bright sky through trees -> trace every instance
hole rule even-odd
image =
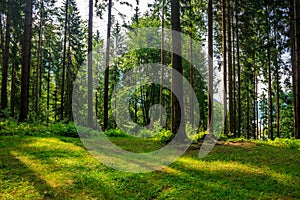
[[[134,8],[136,4],[136,0],[129,0],[126,2],[128,2],[133,5],[133,8],[131,9],[126,6],[120,6],[119,4],[115,4],[114,8],[113,9],[113,15],[117,15],[117,11],[119,11],[126,15],[127,17],[126,21],[129,21],[132,16],[133,16],[134,12]],[[100,20],[99,21],[99,17],[95,17],[94,22],[94,31],[99,30],[102,38],[106,35],[107,19],[107,13],[104,14],[104,19]],[[79,9],[81,15],[84,20],[88,20],[88,0],[75,0]],[[153,2],[153,0],[143,0],[145,1],[140,1],[140,13],[142,14],[147,10],[148,6],[148,4]],[[58,0],[56,5],[62,5],[63,0]],[[96,16],[96,14],[93,15]],[[95,13],[95,8],[94,11]],[[120,20],[122,19],[117,19]]]

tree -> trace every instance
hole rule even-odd
[[[65,5],[65,12],[64,31],[63,48],[63,58],[62,63],[63,61],[62,68],[62,73],[61,90],[61,100],[60,117],[62,121],[64,118],[64,107],[65,83],[66,60],[67,42],[68,24],[68,16],[69,4],[69,0],[66,0]]]
[[[213,0],[208,0],[208,57],[208,82],[208,127],[209,133],[213,134],[213,89],[213,44]]]
[[[228,32],[227,36],[228,40],[227,38],[228,46],[227,44],[228,50],[228,92],[229,110],[229,129],[230,133],[234,133],[234,125],[235,127],[233,108],[233,72],[233,63],[232,56],[233,58],[232,49],[232,25],[231,18],[232,12],[230,4],[231,4],[231,0],[227,0],[227,22],[228,20],[227,27],[227,32]]]
[[[172,131],[175,135],[178,131],[179,136],[179,140],[186,138],[185,125],[184,113],[183,102],[183,83],[182,76],[178,77],[173,71],[172,76],[172,92],[173,90],[172,97]],[[180,17],[180,4],[179,0],[171,0],[171,12],[172,34],[172,68],[178,72],[178,73],[182,74],[182,67],[181,46],[181,37],[180,32],[181,34]],[[174,91],[178,94],[175,96]]]
[[[163,67],[165,62],[164,47],[165,46],[164,41],[165,34],[164,30],[165,26],[165,0],[163,0],[162,6],[161,17],[161,26],[162,30],[161,41],[161,69],[160,86],[160,125],[163,126],[163,83],[164,71],[164,67]]]
[[[112,14],[112,0],[109,0],[108,3],[108,16],[107,29],[107,33],[106,52],[106,59],[105,74],[104,93],[104,124],[103,129],[106,130],[108,129],[108,104],[109,98],[108,94],[109,86],[109,71],[110,53],[110,46],[111,32]]]
[[[227,46],[226,42],[227,42],[226,36],[227,38],[226,29],[226,7],[227,7],[226,4],[227,4],[226,0],[222,0],[222,45],[223,63],[223,79],[224,83],[223,90],[224,88],[223,100],[224,108],[223,112],[224,116],[224,134],[227,134],[227,95]]]
[[[8,72],[9,56],[9,52],[11,36],[11,27],[12,9],[12,2],[13,1],[9,0],[7,2],[7,10],[6,27],[5,42],[2,60],[2,74],[1,101],[1,109],[3,110],[7,108],[8,100],[7,90]]]
[[[93,59],[92,55],[93,45],[93,39],[92,41],[93,35],[93,0],[89,0],[89,15],[88,34],[88,123],[89,127],[94,127],[93,112],[93,68],[92,70],[93,64]]]
[[[295,24],[294,22],[295,27],[294,30],[296,31],[295,34],[295,51],[296,63],[295,61],[296,67],[296,95],[296,118],[297,128],[295,136],[298,139],[300,139],[300,24],[300,0],[294,0],[294,14]]]
[[[24,33],[23,43],[22,54],[22,72],[21,79],[22,83],[21,88],[21,95],[20,110],[19,121],[22,122],[26,120],[27,120],[28,113],[29,93],[29,84],[30,70],[31,50],[31,40],[32,20],[32,0],[26,0],[25,3],[25,12]]]

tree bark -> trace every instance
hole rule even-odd
[[[186,138],[185,125],[184,111],[183,100],[183,83],[182,76],[176,76],[173,71],[172,76],[172,92],[173,90],[172,97],[172,131],[175,135],[176,133],[181,134],[177,137],[179,142],[180,141]],[[172,68],[178,72],[178,73],[182,74],[183,70],[182,68],[181,45],[181,37],[180,32],[181,34],[180,17],[180,4],[179,0],[171,0],[171,12],[172,34]],[[174,91],[178,94],[175,96]]]
[[[227,43],[226,24],[226,19],[227,15],[226,10],[226,0],[222,0],[222,46],[223,64],[223,83],[224,81],[223,90],[224,90],[223,99],[224,108],[223,110],[224,128],[224,132],[225,136],[228,132],[227,129],[227,46],[226,41]]]
[[[106,130],[108,129],[108,100],[109,80],[109,74],[110,52],[110,48],[111,30],[112,16],[111,12],[112,8],[112,0],[109,0],[108,5],[108,18],[107,31],[107,35],[106,54],[106,63],[105,74],[104,93],[104,124],[103,129]]]
[[[240,57],[240,44],[239,31],[238,27],[239,21],[238,15],[236,12],[236,26],[237,44],[237,59],[238,73],[237,71],[238,77],[238,134],[237,134],[239,138],[241,135],[241,115],[242,111],[241,104],[241,74]],[[239,1],[237,0],[237,4],[236,7],[240,6],[239,5]]]
[[[67,45],[67,41],[68,23],[68,16],[69,0],[66,0],[65,7],[65,19],[64,32],[64,36],[63,53],[63,58],[62,75],[61,93],[61,100],[60,115],[60,119],[63,120],[64,118],[64,103],[65,85],[65,80],[66,62],[66,57]]]
[[[214,94],[213,87],[213,69],[214,71],[213,64],[213,0],[208,0],[208,57],[209,55],[208,62],[208,107],[208,131],[211,135],[212,134],[214,133],[213,126],[213,101],[213,92]]]
[[[290,13],[289,11],[290,19],[290,28],[291,46],[291,56],[292,72],[292,76],[293,94],[294,114],[294,136],[297,132],[297,128],[298,130],[297,123],[297,119],[296,104],[297,100],[296,95],[296,65],[295,46],[295,26],[294,7],[294,0],[290,0]]]
[[[163,0],[162,11],[162,18],[161,25],[162,29],[161,42],[161,69],[160,86],[160,125],[163,126],[163,86],[164,68],[164,56],[165,58],[164,52],[164,48],[165,44],[164,40],[165,34],[164,30],[165,24],[165,0]]]
[[[9,56],[9,51],[11,35],[11,27],[12,9],[12,1],[10,0],[8,0],[7,5],[7,11],[6,26],[5,43],[2,61],[2,74],[1,101],[1,110],[3,110],[7,108],[8,104],[7,84],[8,80],[8,74]]]
[[[31,40],[32,20],[32,0],[26,0],[25,11],[25,18],[24,35],[22,53],[22,68],[21,83],[22,81],[21,90],[20,113],[19,118],[19,122],[23,122],[23,121],[27,120],[28,113],[29,93],[29,86],[30,70],[31,50]]]
[[[15,117],[15,96],[16,80],[16,66],[18,65],[17,60],[18,59],[14,59],[12,65],[11,74],[12,72],[11,85],[11,91],[10,96],[11,94],[10,100],[11,98],[10,103],[11,117]],[[12,50],[13,57],[16,58],[17,56],[18,49],[16,39],[14,39]]]
[[[296,133],[295,136],[298,139],[300,139],[300,0],[294,0],[295,2],[295,7],[294,5],[295,11],[294,10],[295,20],[295,32],[296,30],[295,37],[295,46],[296,64],[296,99],[297,97],[296,106],[296,112],[297,118],[296,116],[297,122],[296,121],[297,125],[298,128]]]
[[[233,90],[232,70],[233,66],[232,61],[232,37],[231,39],[232,34],[230,33],[232,33],[231,28],[232,30],[231,21],[231,15],[230,0],[227,0],[227,19],[228,21],[227,26],[228,36],[227,34],[228,40],[228,92],[229,110],[229,132],[232,133],[234,132],[233,127],[234,127],[233,112]]]
[[[269,135],[271,138],[272,141],[274,139],[273,130],[273,109],[272,92],[272,78],[271,57],[270,34],[271,30],[270,25],[268,20],[269,16],[269,9],[268,5],[266,5],[267,13],[267,19],[266,17],[267,23],[267,34],[268,42],[267,47],[268,71],[268,95],[269,109],[268,126]]]
[[[41,71],[42,53],[42,35],[43,17],[43,0],[40,1],[41,4],[39,10],[40,8],[40,19],[39,23],[38,38],[37,63],[36,68],[36,72],[35,93],[35,112],[38,113],[39,107],[39,92],[40,86],[39,82],[41,81],[40,76]]]
[[[93,59],[92,55],[93,45],[92,47],[93,37],[93,0],[89,0],[89,13],[88,32],[88,120],[88,126],[92,128],[94,127],[93,112]]]

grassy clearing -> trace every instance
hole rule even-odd
[[[0,199],[300,199],[300,151],[296,149],[283,148],[267,143],[250,143],[228,142],[221,145],[217,145],[209,155],[203,159],[198,159],[198,149],[190,150],[176,162],[155,172],[143,174],[134,174],[117,171],[107,167],[90,155],[83,147],[79,139],[55,136],[43,137],[15,136],[0,136]],[[162,143],[143,139],[123,138],[112,138],[113,142],[125,149],[136,152],[144,152],[159,148]]]

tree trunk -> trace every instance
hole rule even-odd
[[[172,97],[172,131],[174,134],[179,133],[178,142],[186,138],[185,125],[184,111],[183,100],[183,83],[182,76],[176,76],[175,73],[172,73],[172,92],[173,90]],[[181,34],[180,17],[180,4],[179,0],[171,0],[171,12],[172,34],[172,68],[181,74],[183,71],[182,67],[181,46],[181,37],[180,32]],[[174,91],[177,95],[175,97]]]
[[[194,74],[193,57],[193,41],[191,36],[190,38],[189,44],[190,46],[190,84],[193,89],[194,86]],[[195,122],[194,117],[194,104],[193,91],[191,91],[190,94],[190,122],[193,129],[194,127]]]
[[[108,100],[109,80],[109,72],[110,54],[110,46],[111,32],[112,14],[111,12],[112,8],[112,0],[109,0],[108,5],[108,18],[107,31],[107,35],[106,54],[106,63],[105,74],[104,93],[104,125],[103,129],[106,130],[108,129]]]
[[[233,67],[232,60],[232,48],[231,27],[232,29],[231,22],[231,15],[230,0],[227,0],[227,16],[228,24],[227,22],[228,40],[228,92],[229,110],[229,132],[232,133],[233,133],[234,122],[233,119],[233,99],[232,94],[233,96],[233,92],[232,81],[233,83],[232,76],[232,65]]]
[[[164,54],[164,48],[165,44],[164,40],[165,34],[164,30],[165,24],[165,0],[163,0],[162,11],[162,18],[161,25],[162,29],[161,42],[161,69],[160,86],[160,125],[163,126],[163,86],[164,68]]]
[[[71,43],[70,39],[71,37],[71,33],[69,29],[68,32],[68,37],[69,39],[68,44],[68,48],[67,57],[68,61],[66,65],[66,79],[67,77],[66,84],[66,88],[65,107],[65,116],[64,116],[67,121],[72,121],[73,117],[72,116],[72,97],[73,83],[72,85],[73,79],[73,70],[72,66],[71,49]]]
[[[50,74],[50,68],[46,71],[48,71],[47,74],[47,125],[49,124],[49,120],[50,108],[50,88],[51,90],[50,85],[50,77],[51,79]]]
[[[23,122],[23,121],[27,120],[28,113],[29,93],[29,86],[30,70],[31,50],[31,40],[32,20],[32,0],[26,0],[25,11],[25,18],[24,35],[22,53],[22,68],[21,83],[22,81],[21,90],[20,113],[19,118],[19,122]]]
[[[36,71],[35,90],[35,112],[38,113],[39,107],[39,91],[40,86],[39,82],[41,82],[40,75],[41,66],[42,58],[42,35],[43,17],[43,0],[41,0],[40,11],[40,19],[39,23],[38,38],[38,46]]]
[[[89,0],[89,14],[88,33],[88,120],[88,126],[92,128],[94,127],[93,112],[93,59],[92,55],[93,45],[92,47],[93,37],[93,0]]]
[[[15,95],[16,79],[16,66],[18,65],[17,60],[18,59],[14,59],[12,65],[11,74],[12,72],[11,85],[11,95],[10,99],[11,99],[10,103],[11,117],[14,117],[15,115]],[[17,53],[18,51],[16,39],[14,40],[14,44],[12,48],[13,57],[15,58],[17,57]]]
[[[7,85],[8,79],[8,74],[9,56],[9,51],[11,35],[11,27],[12,9],[12,4],[11,0],[8,0],[7,5],[7,9],[6,28],[5,40],[5,44],[2,61],[2,81],[1,86],[2,84],[1,91],[1,110],[3,110],[7,108],[8,104]]]
[[[3,56],[4,48],[4,36],[3,33],[4,35],[3,30],[3,20],[2,22],[3,19],[1,14],[0,17],[0,49]]]
[[[296,104],[297,100],[296,95],[296,67],[295,44],[295,26],[294,7],[294,0],[290,0],[289,3],[290,1],[290,28],[291,46],[291,56],[292,72],[292,76],[293,94],[294,114],[294,136],[297,132],[297,121]]]
[[[276,53],[275,58],[275,69],[276,87],[276,123],[277,137],[280,138],[280,84],[279,69],[278,58],[276,57],[280,56]],[[275,49],[277,49],[277,32],[275,29]]]
[[[223,79],[224,83],[223,90],[224,90],[223,99],[224,108],[223,110],[224,128],[224,132],[225,136],[228,132],[227,129],[227,46],[226,42],[227,42],[226,36],[227,38],[226,29],[226,16],[227,18],[226,11],[226,0],[222,0],[222,47],[223,65]]]
[[[235,8],[232,8],[231,18],[232,28],[232,41],[233,49],[232,47],[233,63],[233,69],[232,67],[233,75],[232,74],[233,88],[232,95],[233,101],[233,123],[234,121],[233,128],[233,134],[235,138],[236,136],[236,60],[235,44],[235,39],[236,35],[234,24],[235,12]],[[234,0],[233,2],[235,7],[236,7],[236,4]]]
[[[66,64],[66,60],[67,42],[68,24],[68,14],[69,0],[66,0],[65,7],[65,19],[64,32],[64,36],[63,53],[63,58],[62,75],[61,93],[61,100],[60,115],[60,119],[63,120],[64,118],[64,102],[65,84],[65,78]]]
[[[214,94],[213,87],[213,69],[214,71],[213,64],[213,0],[208,0],[208,58],[209,56],[208,61],[208,131],[211,135],[212,134],[214,133],[213,126],[213,101],[213,92]]]
[[[296,36],[295,41],[295,46],[296,64],[296,99],[297,97],[296,106],[296,112],[297,118],[296,116],[297,122],[296,121],[297,125],[298,128],[296,133],[295,136],[298,139],[300,139],[300,0],[295,0],[295,9],[294,13],[296,21],[295,22],[295,28],[294,30],[296,31],[295,36]]]
[[[236,25],[237,49],[237,59],[238,73],[237,71],[238,77],[238,134],[237,134],[239,138],[241,135],[241,115],[242,111],[241,106],[241,74],[240,57],[240,50],[239,31],[238,26],[239,20],[237,12],[236,13]],[[237,0],[237,2],[236,9],[239,5],[238,3],[239,1]]]
[[[191,0],[189,2],[189,18],[190,24],[189,24],[191,32],[190,31],[189,47],[190,53],[189,51],[190,56],[189,54],[190,62],[189,60],[190,66],[190,84],[193,89],[194,85],[194,74],[193,57],[193,41],[192,37],[193,31],[192,33],[193,28],[192,17],[192,5]],[[194,90],[190,91],[190,122],[193,129],[194,127],[194,108],[194,104],[193,91]]]
[[[268,126],[269,135],[271,138],[272,141],[274,139],[273,130],[273,110],[272,93],[272,74],[271,69],[272,71],[271,64],[271,53],[270,34],[271,30],[268,17],[269,13],[269,9],[268,5],[266,5],[267,15],[267,19],[266,17],[267,23],[267,34],[268,42],[267,47],[268,71],[268,95],[269,109]]]

